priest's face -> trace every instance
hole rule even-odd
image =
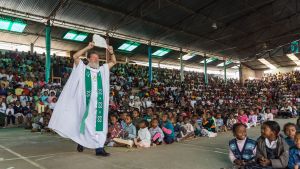
[[[94,53],[93,54],[92,53],[88,59],[89,63],[88,65],[91,67],[96,69],[99,68],[99,55]]]

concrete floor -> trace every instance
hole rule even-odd
[[[52,135],[36,133],[32,133],[23,129],[0,129],[0,169],[87,169],[123,169],[125,168],[132,169],[212,169],[229,168],[231,165],[228,156],[228,142],[232,137],[231,132],[223,133],[219,134],[216,138],[199,138],[170,145],[163,145],[148,149],[107,148],[107,151],[111,153],[111,157],[106,158],[94,156],[94,150],[86,150],[82,153],[76,152],[76,144],[70,140],[64,139],[56,135]],[[252,138],[257,138],[260,134],[260,128],[256,127],[248,130],[248,135]],[[282,125],[288,121],[295,122],[297,119],[279,119],[278,122]]]

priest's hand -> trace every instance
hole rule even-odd
[[[109,53],[110,56],[114,55],[114,51],[112,46],[108,46],[108,49],[107,49]]]
[[[94,42],[90,42],[86,48],[89,50],[93,48],[94,48],[95,44]]]
[[[107,58],[109,60],[107,60],[109,68],[109,69],[113,67],[117,62],[116,63],[116,59],[113,48],[112,46],[108,46],[108,49],[107,50],[110,57],[110,58],[111,59]]]
[[[93,48],[94,48],[95,43],[94,42],[90,42],[86,47],[76,52],[73,56],[74,61],[76,66],[79,64],[80,60],[80,56],[84,55],[87,51]]]

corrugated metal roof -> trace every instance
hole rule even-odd
[[[162,43],[169,44],[179,47],[187,47],[191,49],[215,53],[221,56],[254,59],[257,57],[255,54],[275,48],[280,45],[285,44],[300,38],[300,34],[296,32],[300,27],[300,18],[296,10],[295,6],[300,6],[300,1],[257,0],[247,1],[233,0],[228,3],[228,1],[208,0],[182,0],[178,1],[166,0],[162,1],[142,0],[130,1],[132,0],[71,0],[67,1],[55,0],[0,0],[0,7],[28,13],[46,17],[62,2],[65,2],[57,12],[55,18],[62,21],[105,30],[116,28],[116,32],[136,37],[140,37],[146,40],[155,40]],[[25,31],[30,34],[31,38],[21,38],[25,41],[32,41],[34,35],[43,31],[43,25],[29,23]],[[66,29],[56,28],[52,33],[54,37],[61,38]],[[287,60],[282,61],[277,58],[273,58],[275,62],[282,66],[284,63],[291,64],[291,62]],[[248,64],[253,66],[253,68],[262,68],[256,65],[252,62]],[[6,38],[12,38],[11,36],[2,34]],[[212,24],[216,24],[217,28],[213,29]],[[21,41],[21,39],[16,38],[16,41]],[[284,57],[282,54],[277,57]]]

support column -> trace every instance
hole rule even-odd
[[[51,66],[51,58],[50,54],[51,48],[51,31],[50,20],[47,21],[46,30],[46,53],[45,70],[45,82],[48,83],[50,78]]]
[[[108,63],[110,58],[110,55],[108,49],[106,49],[106,63]],[[109,35],[107,31],[106,36],[106,40],[105,38],[107,46],[109,46]]]
[[[240,84],[244,84],[243,78],[242,74],[243,74],[242,68],[242,64],[240,62],[239,67],[239,80]]]
[[[207,58],[205,53],[204,56],[204,75],[205,81],[205,85],[208,85],[208,81],[207,70]]]
[[[152,84],[152,77],[153,79],[152,74],[152,55],[151,46],[151,42],[149,42],[148,47],[148,58],[149,66],[148,73],[149,83]]]
[[[224,77],[225,85],[227,85],[227,79],[226,66],[226,58],[224,58]]]
[[[30,50],[31,56],[33,54],[34,50],[34,44],[32,42],[30,45]]]
[[[183,56],[182,53],[182,49],[180,49],[180,70],[181,82],[185,81],[184,80],[184,70],[183,72],[184,69],[182,57]]]

